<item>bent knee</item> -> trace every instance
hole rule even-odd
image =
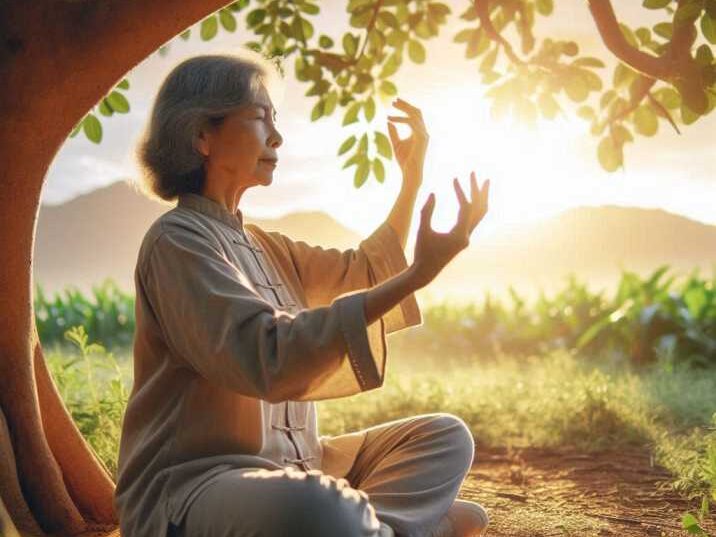
[[[436,413],[434,416],[434,423],[449,439],[450,446],[453,447],[457,454],[455,456],[465,464],[465,472],[469,471],[474,461],[475,453],[475,443],[474,438],[470,429],[463,419],[451,413]]]
[[[317,537],[352,536],[378,535],[380,524],[365,492],[352,488],[346,479],[339,479],[318,471],[307,472],[305,481],[295,488],[290,506],[283,506],[282,510],[285,517],[285,526],[289,531],[283,534],[297,537],[308,535]]]

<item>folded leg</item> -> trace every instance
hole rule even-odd
[[[463,420],[447,412],[415,416],[378,425],[365,430],[366,437],[352,467],[345,477],[352,487],[366,493],[380,521],[388,524],[398,537],[428,537],[453,504],[463,482],[473,463],[475,446],[471,432]]]
[[[365,493],[351,488],[345,479],[336,479],[317,470],[305,472],[289,467],[278,470],[244,468],[229,470],[214,481],[193,500],[179,526],[170,528],[170,534],[179,537],[360,537],[393,537],[393,532],[387,525],[380,523]]]

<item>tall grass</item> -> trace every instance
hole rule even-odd
[[[512,288],[509,301],[503,302],[486,295],[484,299],[464,306],[443,302],[423,309],[424,322],[421,327],[396,334],[392,344],[406,352],[425,352],[458,361],[476,355],[487,358],[500,354],[516,356],[543,355],[556,350],[576,350],[581,356],[591,359],[597,357],[639,364],[654,363],[659,353],[671,353],[675,360],[698,368],[716,363],[716,272],[712,278],[702,278],[697,271],[679,276],[670,274],[666,265],[645,277],[629,272],[623,273],[614,297],[605,297],[603,292],[592,292],[572,275],[554,296],[542,295],[531,305]],[[69,326],[83,325],[92,341],[102,341],[111,351],[131,345],[134,328],[134,297],[122,291],[109,279],[93,289],[93,297],[88,298],[72,287],[49,299],[39,287],[34,300],[40,338],[44,345],[63,345],[63,333]]]

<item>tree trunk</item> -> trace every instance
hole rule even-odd
[[[0,116],[4,124],[0,134],[0,243],[3,255],[0,265],[0,455],[0,525],[5,511],[20,532],[36,536],[46,532],[68,535],[85,531],[96,523],[116,525],[117,519],[113,506],[114,483],[74,425],[47,370],[33,318],[32,255],[42,187],[48,167],[73,127],[130,69],[172,37],[228,2],[224,0],[108,0],[101,2],[0,0],[0,79],[4,85],[0,97]]]

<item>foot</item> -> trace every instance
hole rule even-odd
[[[474,537],[483,536],[489,523],[489,518],[484,508],[480,505],[474,502],[456,499],[446,515],[453,527],[454,537]]]

